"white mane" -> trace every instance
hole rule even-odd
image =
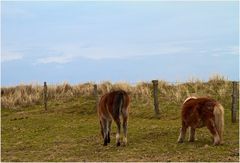
[[[183,104],[190,100],[191,99],[196,99],[198,98],[194,96],[190,96],[192,97],[189,97],[186,99],[185,100],[183,103]]]

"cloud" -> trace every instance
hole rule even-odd
[[[240,55],[239,47],[238,46],[234,46],[229,49],[231,54],[238,55]]]
[[[190,51],[192,49],[190,49],[186,47],[170,46],[160,47],[156,47],[152,45],[149,47],[133,46],[120,46],[113,45],[109,46],[103,45],[91,45],[83,46],[85,45],[75,44],[70,45],[64,44],[66,45],[61,45],[53,47],[45,51],[51,51],[48,53],[45,52],[44,56],[38,57],[35,63],[36,64],[66,64],[71,62],[76,59],[83,58],[92,60],[113,59],[126,59],[138,57],[151,56],[163,55],[174,54],[178,54]]]
[[[220,55],[216,53],[212,54],[213,57],[219,57]]]
[[[1,55],[1,62],[7,62],[15,60],[19,60],[23,58],[23,55],[19,53],[15,52],[3,52]]]
[[[210,52],[212,56],[217,57],[225,55],[239,55],[239,47],[237,46],[228,46],[230,47],[226,47],[211,49]]]
[[[156,42],[149,42],[142,44],[130,43],[126,45],[124,44],[116,44],[118,43],[107,44],[81,43],[59,44],[50,48],[40,48],[42,49],[46,49],[44,53],[42,53],[40,58],[37,59],[37,64],[66,64],[71,62],[76,59],[83,58],[92,60],[113,59],[129,59],[141,57],[161,56],[168,55],[176,56],[177,55],[202,55],[200,56],[210,55],[215,57],[219,57],[225,55],[237,55],[239,50],[238,46],[232,46],[217,48],[211,48],[207,47],[203,49],[202,47],[191,46],[190,41],[186,44],[186,40],[182,45],[181,42],[167,42],[169,43],[163,42],[164,43]]]
[[[65,44],[66,45],[61,45],[51,48],[52,54],[59,54],[56,56],[47,57],[39,59],[38,58],[38,62],[43,63],[65,63],[69,62],[74,58],[84,58],[96,60],[103,59],[124,59],[133,57],[150,56],[162,55],[175,54],[181,54],[189,52],[191,52],[191,48],[190,47],[166,45],[162,46],[158,46],[151,44],[142,46],[133,44],[131,45],[128,44],[127,46],[115,44],[107,45],[88,45],[86,46],[78,44],[67,45]]]
[[[72,61],[73,57],[66,55],[61,55],[59,56],[55,56],[45,57],[37,59],[37,63],[41,63],[46,64],[52,63],[63,64],[68,63]]]

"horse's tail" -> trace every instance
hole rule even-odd
[[[115,108],[114,106],[115,115],[119,117],[122,111],[122,109],[124,102],[124,94],[122,92],[118,92],[117,96],[116,94]]]
[[[224,141],[223,140],[224,123],[224,110],[223,106],[219,103],[217,103],[214,108],[213,114],[214,114],[215,119],[215,123],[218,133],[220,137],[220,142]]]
[[[124,102],[124,96],[122,92],[119,94],[119,117],[122,111],[122,109]]]

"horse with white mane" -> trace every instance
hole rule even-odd
[[[195,139],[195,130],[196,128],[200,128],[206,126],[209,130],[213,136],[214,144],[214,145],[218,145],[222,143],[223,142],[224,120],[224,109],[222,105],[220,103],[213,99],[206,97],[196,98],[198,97],[188,97],[184,102],[182,107],[182,111],[181,115],[182,119],[182,126],[178,140],[179,143],[183,143],[187,129],[190,127],[189,141],[193,142]]]

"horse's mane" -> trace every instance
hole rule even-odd
[[[185,100],[183,103],[183,104],[192,99],[197,99],[197,97],[193,96],[191,96],[186,99]]]

